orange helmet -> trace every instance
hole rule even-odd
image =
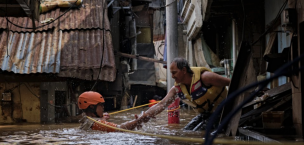
[[[89,91],[83,93],[79,96],[78,101],[78,105],[79,109],[87,109],[88,106],[93,105],[97,105],[99,103],[103,103],[105,102],[103,96],[97,92]]]

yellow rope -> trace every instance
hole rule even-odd
[[[155,104],[161,101],[157,101],[155,102],[154,102],[142,105],[134,107],[127,109],[123,110],[110,113],[108,114],[111,115],[118,113],[127,111],[138,108],[146,106],[153,104]]]
[[[172,110],[167,110],[167,112],[172,112],[179,109],[180,107],[179,105],[179,107]]]
[[[87,116],[87,118],[99,124],[107,127],[113,129],[120,131],[132,133],[142,135],[151,136],[168,139],[173,140],[181,141],[186,142],[204,143],[205,141],[204,139],[200,138],[183,137],[164,135],[154,134],[142,132],[135,131],[129,130],[124,129],[111,126],[104,124],[95,120],[90,117]],[[265,145],[265,144],[269,145],[278,144],[283,145],[281,144],[291,145],[289,144],[296,145],[303,145],[304,143],[296,143],[292,142],[278,143],[268,142],[264,143],[264,142],[253,141],[247,142],[249,141],[240,141],[232,140],[220,139],[216,139],[212,142],[215,144],[230,144],[247,145]]]

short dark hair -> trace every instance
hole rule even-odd
[[[178,69],[182,70],[184,66],[186,69],[187,73],[191,74],[192,76],[193,72],[191,69],[187,60],[183,58],[179,57],[176,58],[175,57],[171,63],[175,62],[177,66]]]

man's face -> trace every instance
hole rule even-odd
[[[170,66],[170,70],[172,77],[175,81],[177,83],[181,83],[182,79],[183,80],[185,73],[184,69],[182,70],[178,69],[176,63],[174,62],[172,62]]]
[[[97,105],[96,112],[100,117],[101,119],[103,117],[104,109],[104,104],[102,103],[100,103]]]

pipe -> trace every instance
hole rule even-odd
[[[237,55],[236,52],[236,28],[235,19],[232,19],[232,48],[233,52],[232,56],[233,54],[232,60],[233,58],[233,68],[235,66],[236,62]]]
[[[178,56],[177,37],[177,27],[177,1],[175,0],[166,0],[166,22],[167,44],[167,92],[169,92],[169,91],[174,84],[174,80],[169,76],[171,76],[170,69],[169,70],[172,61],[174,58]]]
[[[225,70],[225,74],[227,78],[230,78],[230,70],[229,59],[223,59],[221,62],[220,60],[220,64],[224,65]]]

